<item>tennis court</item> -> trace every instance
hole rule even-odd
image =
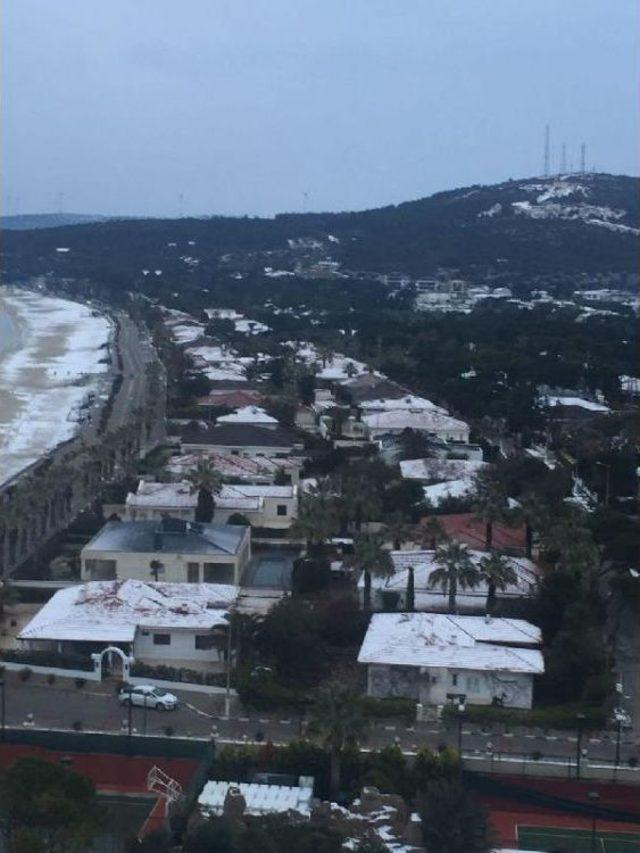
[[[640,829],[638,834],[631,834],[623,832],[600,831],[596,830],[596,845],[592,847],[592,831],[585,829],[571,829],[564,827],[533,827],[519,826],[517,831],[520,850],[528,850],[545,851],[545,853],[598,853],[640,853]]]

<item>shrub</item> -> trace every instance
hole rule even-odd
[[[272,710],[276,709],[289,710],[299,713],[303,712],[312,701],[308,691],[282,685],[270,674],[261,675],[245,673],[237,679],[237,692],[242,703],[257,710]]]
[[[23,667],[19,672],[19,677],[21,681],[26,682],[30,678],[32,674],[32,670],[28,667]]]
[[[175,729],[172,725],[168,725],[164,727],[164,732],[166,737],[171,737],[175,734]]]
[[[53,673],[49,673],[46,677],[46,681],[49,685],[53,685],[56,681],[56,677]]]
[[[85,685],[86,683],[86,679],[84,678],[79,677],[74,679],[74,683],[78,689],[82,689]]]
[[[368,696],[362,698],[362,710],[365,716],[376,718],[403,717],[410,720],[414,720],[416,712],[416,704],[413,700],[400,697],[384,698],[380,699]]]
[[[528,709],[519,709],[490,706],[467,706],[463,717],[470,722],[483,723],[500,723],[511,726],[536,727],[554,729],[574,729],[578,728],[577,713],[585,714],[584,727],[590,729],[603,729],[606,725],[606,713],[603,707],[572,705],[560,705]],[[458,713],[456,709],[446,706],[443,712],[443,718],[450,720],[457,720]]]
[[[234,525],[251,526],[249,519],[241,513],[232,513],[227,520],[227,524]]]
[[[331,580],[331,573],[329,561],[323,557],[317,557],[312,559],[308,558],[299,558],[294,561],[292,573],[292,588],[294,593],[300,595],[312,594],[328,587]]]
[[[74,731],[78,732],[82,731],[83,727],[83,724],[81,720],[75,720],[72,725],[72,727]]]

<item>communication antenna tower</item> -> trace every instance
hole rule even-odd
[[[184,198],[184,194],[181,192],[179,195],[179,218],[183,218]]]
[[[550,170],[550,127],[548,123],[545,126],[544,158],[544,177],[548,177]]]
[[[303,194],[303,212],[306,213],[308,209],[308,203],[309,195],[308,191],[304,191]]]
[[[586,171],[586,144],[582,142],[580,152],[580,172],[584,174]]]
[[[566,143],[562,143],[561,154],[561,163],[560,168],[562,174],[566,173],[567,168],[566,147]]]

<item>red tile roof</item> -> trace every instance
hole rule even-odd
[[[486,538],[485,531],[485,522],[479,519],[472,513],[461,513],[463,514],[438,515],[438,519],[446,533],[450,538],[477,550],[484,550]],[[493,529],[493,547],[497,550],[524,553],[526,541],[525,525],[509,526],[494,522]]]

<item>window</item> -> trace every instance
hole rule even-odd
[[[85,573],[92,580],[108,580],[116,578],[117,563],[116,560],[90,559],[85,559]]]
[[[200,650],[209,650],[216,647],[216,637],[212,634],[207,634],[203,635],[195,635],[195,649]]]
[[[285,505],[281,504],[277,505],[277,515],[280,516],[286,516],[287,514],[287,506]]]
[[[451,677],[451,681],[453,686],[457,686],[458,684],[458,674],[456,673],[452,673]]]
[[[479,677],[475,676],[470,676],[466,678],[467,685],[467,689],[471,692],[478,692],[480,688],[480,681]]]
[[[204,563],[203,568],[203,581],[206,583],[234,583],[234,563]]]
[[[187,581],[190,583],[199,583],[199,563],[195,562],[188,562],[187,565]]]
[[[153,644],[158,645],[169,646],[171,643],[171,635],[167,634],[153,633]]]

